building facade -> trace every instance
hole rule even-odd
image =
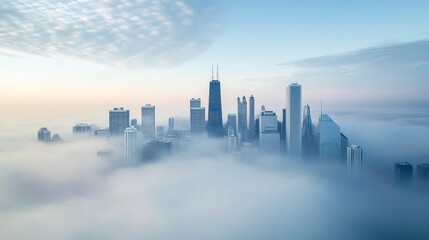
[[[360,169],[362,166],[363,153],[363,149],[359,146],[355,145],[352,145],[347,147],[347,167],[349,170],[356,169]]]
[[[304,108],[303,115],[302,136],[302,158],[305,159],[314,159],[318,158],[318,148],[316,138],[316,128],[314,124],[312,123],[311,114],[311,110],[309,105],[305,105]]]
[[[44,128],[39,129],[37,136],[38,141],[50,141],[51,139],[51,133],[46,127],[42,127]]]
[[[286,124],[287,147],[289,156],[294,157],[300,157],[301,153],[301,129],[302,119],[301,108],[302,110],[301,84],[293,83],[287,87],[286,114],[287,119]]]
[[[340,160],[341,154],[341,137],[340,128],[331,118],[328,114],[322,113],[319,119],[319,122],[317,127],[317,131],[319,146],[318,145],[319,151],[319,159],[336,160]]]
[[[221,92],[221,88],[219,79],[215,80],[214,79],[210,81],[208,111],[208,123],[207,128],[209,137],[223,137],[223,126],[222,113]],[[217,73],[217,77],[218,79],[218,75]]]
[[[194,136],[200,136],[204,135],[206,126],[205,112],[205,108],[201,106],[201,100],[199,97],[198,99],[192,98],[190,101],[190,121],[191,135]]]
[[[245,96],[244,95],[241,101],[239,97],[237,99],[237,117],[238,123],[237,128],[239,140],[239,142],[243,142],[242,141],[247,139],[247,101]]]
[[[137,129],[133,127],[129,127],[125,129],[124,134],[124,167],[127,167],[136,163],[136,141]]]
[[[122,136],[125,130],[129,125],[130,117],[129,110],[126,110],[122,107],[118,108],[114,108],[114,109],[109,111],[109,134],[113,136]]]
[[[249,117],[248,128],[249,126],[248,136],[249,140],[253,140],[255,137],[255,100],[253,95],[251,95],[249,99]]]
[[[280,134],[278,130],[278,124],[277,115],[273,111],[269,111],[263,110],[259,117],[259,149],[261,153],[268,154],[275,154],[279,153],[280,149]]]
[[[155,121],[155,107],[150,104],[147,104],[141,108],[141,121],[142,126],[141,128],[143,136],[150,139],[155,138],[156,134]]]

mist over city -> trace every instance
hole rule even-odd
[[[427,2],[414,0],[405,2],[377,1],[342,2],[328,1],[187,1],[90,0],[38,1],[18,0],[0,3],[0,158],[0,239],[363,239],[428,239],[429,197],[429,98],[429,46]]]

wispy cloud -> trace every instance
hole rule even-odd
[[[427,99],[427,93],[429,90],[429,40],[426,40],[377,46],[344,53],[316,57],[299,60],[292,62],[281,63],[280,65],[296,67],[300,69],[297,73],[287,79],[290,81],[297,81],[317,88],[318,91],[333,91],[345,101],[351,100],[359,104],[363,103],[372,105],[377,104],[401,106],[427,106],[429,103]]]
[[[75,58],[88,60],[103,64],[128,67],[154,66],[173,65],[191,59],[210,45],[212,34],[217,28],[215,21],[216,16],[215,12],[216,2],[183,0],[174,1],[170,0],[101,0],[97,1],[79,0],[47,1],[16,0],[0,4],[0,53],[10,54],[14,52],[38,56],[58,58]]]

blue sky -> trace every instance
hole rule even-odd
[[[411,43],[429,38],[428,14],[429,3],[425,1],[195,1],[161,1],[115,0],[89,1],[66,0],[57,2],[45,1],[34,2],[26,0],[20,0],[0,5],[0,64],[3,68],[0,80],[3,87],[1,91],[2,107],[18,108],[48,106],[59,111],[64,105],[71,109],[107,109],[114,106],[123,105],[133,110],[148,102],[159,106],[163,118],[173,115],[187,115],[187,103],[190,97],[201,97],[206,102],[211,64],[219,64],[226,112],[235,110],[235,96],[255,94],[257,105],[264,104],[278,112],[284,105],[285,87],[292,81],[303,83],[304,101],[314,105],[323,97],[331,107],[359,106],[361,93],[370,101],[393,102],[399,90],[406,91],[411,103],[427,101],[423,96],[429,85],[413,78],[424,79],[426,72],[398,79],[391,85],[388,80],[398,73],[383,74],[393,66],[386,64],[375,65],[370,69],[363,63],[372,62],[365,59],[352,66],[342,66],[340,74],[338,68],[317,69],[293,63],[305,59],[338,55],[356,54],[368,48],[392,46],[391,51],[405,43]],[[425,63],[427,56],[420,57],[403,59],[416,65]],[[370,85],[373,91],[369,93],[356,86],[356,82]],[[421,85],[416,88],[402,88],[410,80]],[[422,44],[415,52],[427,52],[426,45]],[[386,85],[390,85],[382,96],[377,96],[377,91],[383,90]],[[104,99],[97,93],[101,91],[110,97]],[[359,78],[348,78],[356,72],[360,73]]]

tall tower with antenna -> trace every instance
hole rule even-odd
[[[216,79],[214,79],[213,72],[213,65],[212,67],[212,79],[210,82],[209,95],[208,118],[208,123],[207,128],[209,137],[223,137],[223,128],[222,113],[221,94],[221,90],[219,78],[219,69],[217,65],[217,74]]]

